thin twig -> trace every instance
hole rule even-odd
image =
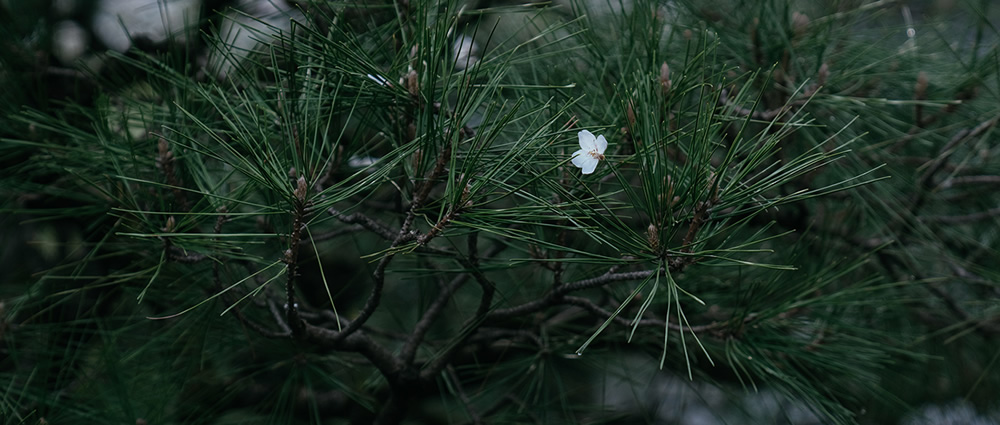
[[[354,225],[345,227],[331,231],[326,233],[315,235],[310,239],[314,242],[320,242],[332,239],[347,234],[354,233],[358,232],[362,230],[366,230],[364,226],[360,225]]]
[[[951,224],[961,224],[985,220],[993,218],[1000,217],[1000,207],[980,212],[963,215],[947,216],[929,216],[921,217],[921,221]]]
[[[1000,176],[992,175],[976,175],[974,176],[958,176],[949,178],[943,181],[939,186],[940,189],[949,189],[956,186],[964,185],[987,184],[1000,184]]]
[[[793,107],[803,106],[808,102],[810,97],[815,93],[817,86],[812,85],[802,94],[802,98],[789,102],[778,108],[765,111],[757,111],[739,106],[732,102],[729,98],[727,89],[721,90],[718,102],[720,105],[730,107],[737,116],[748,117],[762,121],[770,121],[774,120],[780,116],[791,111]]]
[[[362,332],[356,332],[341,338],[342,333],[303,322],[304,329],[303,334],[306,341],[314,344],[319,348],[340,350],[359,353],[371,362],[390,382],[404,367],[403,363],[389,351],[377,343]]]
[[[189,203],[185,193],[181,188],[182,184],[176,173],[175,166],[175,157],[173,153],[169,148],[169,145],[165,138],[160,137],[158,143],[158,154],[156,160],[156,165],[164,174],[166,184],[169,186],[175,200],[180,208],[185,211],[189,210]]]
[[[430,242],[430,240],[437,236],[451,221],[458,217],[462,207],[454,207],[429,230],[424,234],[417,237],[417,243],[422,246]]]
[[[451,152],[450,144],[442,150],[435,167],[417,191],[407,216],[390,246],[386,255],[381,258],[373,273],[373,286],[371,292],[358,316],[353,320],[339,334],[338,338],[344,338],[356,331],[372,316],[379,305],[385,281],[385,272],[389,264],[396,255],[394,249],[405,243],[417,237],[417,233],[411,230],[412,223],[416,215],[416,211],[426,199],[434,183],[443,171]],[[374,224],[372,220],[365,220],[357,224]]]
[[[168,252],[167,258],[172,261],[189,264],[197,263],[210,258],[209,256],[197,253],[186,253],[183,249],[171,244],[167,245]],[[169,239],[165,240],[169,242]]]
[[[657,270],[651,270],[615,273],[607,273],[598,277],[567,283],[559,287],[555,292],[561,295],[580,290],[594,288],[618,281],[644,279],[653,275],[658,272],[663,272],[662,268]]]
[[[274,299],[268,298],[266,302],[269,311],[270,311],[275,322],[283,331],[286,334],[290,336],[292,333],[292,329],[288,325],[281,311],[278,307]]]
[[[1000,120],[1000,116],[997,116],[981,123],[971,130],[967,129],[963,129],[956,133],[939,151],[938,155],[928,163],[925,172],[917,178],[917,183],[916,194],[911,202],[910,210],[911,216],[917,216],[927,199],[933,188],[933,177],[946,166],[948,160],[954,152],[957,145],[962,142],[970,138],[975,137],[996,125]],[[897,220],[889,226],[894,227],[902,224],[902,220]]]
[[[730,320],[719,322],[713,322],[708,324],[691,326],[680,325],[657,319],[641,319],[637,322],[639,326],[647,326],[659,328],[667,327],[671,330],[698,333],[712,332],[733,325],[734,321]],[[601,307],[594,303],[589,299],[581,297],[569,296],[564,296],[563,301],[567,304],[574,305],[582,308],[603,319],[607,319],[613,316],[612,312]],[[616,323],[626,326],[633,326],[635,322],[619,316],[615,315],[613,319]],[[741,324],[749,323],[757,318],[757,314],[749,314],[742,319]]]
[[[531,341],[535,347],[540,348],[544,347],[544,343],[539,337],[537,333],[526,330],[520,329],[494,328],[480,327],[475,335],[471,336],[467,342],[470,343],[480,343],[484,342],[488,344],[494,344],[504,339]]]
[[[964,129],[955,134],[944,147],[940,150],[938,155],[928,164],[927,169],[918,179],[918,183],[921,189],[930,189],[933,176],[940,170],[954,151],[954,148],[961,142],[970,138],[978,136],[987,130],[997,125],[1000,120],[1000,115],[989,120],[984,121],[972,129]]]
[[[279,316],[276,322],[282,328],[282,332],[276,332],[269,329],[246,316],[236,303],[238,302],[236,298],[226,291],[222,298],[227,305],[234,305],[232,309],[234,315],[241,324],[248,327],[257,333],[267,338],[277,339],[290,337],[293,333]],[[222,291],[223,289],[221,274],[222,262],[221,260],[212,263],[212,269],[213,285],[216,292]],[[213,230],[216,235],[221,234],[223,229],[223,225],[228,221],[229,217],[224,206],[219,208],[218,212],[221,213],[216,221]],[[267,297],[267,301],[273,303],[273,299]],[[219,238],[215,236],[214,240],[218,242]],[[220,255],[220,259],[225,258]]]
[[[481,417],[472,406],[471,400],[469,398],[466,394],[456,373],[454,368],[450,364],[446,369],[448,377],[453,382],[453,386],[455,387],[460,401],[471,419],[473,424],[478,425],[483,423]]]
[[[327,212],[341,221],[347,224],[355,224],[359,225],[381,237],[382,239],[392,241],[397,237],[387,226],[361,213],[353,213],[349,215],[344,214],[338,210],[331,208],[327,210]]]
[[[701,227],[705,223],[707,213],[711,206],[711,201],[704,201],[698,203],[682,243],[681,251],[689,254],[692,250],[692,245]]]
[[[284,258],[287,272],[286,289],[286,297],[287,301],[286,312],[287,321],[295,336],[301,336],[304,329],[304,323],[298,315],[298,308],[295,301],[295,285],[299,267],[298,260],[299,247],[305,224],[306,195],[307,185],[304,177],[300,177],[297,181],[297,186],[294,192],[294,205],[292,231],[290,237],[290,247],[286,250]]]
[[[642,279],[649,277],[658,272],[663,272],[662,269],[619,273],[607,273],[597,277],[564,284],[554,289],[540,299],[522,304],[517,306],[493,311],[488,314],[487,319],[493,320],[533,313],[554,305],[558,304],[560,298],[566,294],[575,291],[599,287],[613,282]]]
[[[439,316],[455,291],[459,288],[467,281],[470,276],[469,274],[462,274],[452,279],[438,295],[437,297],[414,327],[413,331],[407,339],[399,355],[403,362],[409,364],[413,363],[417,349],[433,323]]]
[[[381,296],[385,281],[385,271],[395,254],[388,254],[381,258],[372,276],[373,282],[372,292],[371,292],[358,316],[353,320],[337,334],[337,339],[342,339],[359,330],[372,315],[380,304]],[[394,242],[390,248],[395,248],[399,242]],[[396,241],[402,240],[402,234]]]
[[[461,328],[464,334],[444,352],[427,365],[421,373],[421,377],[425,379],[433,379],[450,362],[460,346],[482,325],[490,309],[495,291],[495,284],[487,279],[479,268],[479,260],[475,246],[478,240],[477,233],[469,235],[469,257],[460,260],[463,265],[470,269],[471,274],[482,289],[479,305],[475,314],[466,321]]]

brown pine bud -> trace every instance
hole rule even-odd
[[[667,63],[665,61],[661,66],[660,71],[660,75],[659,79],[662,89],[664,96],[668,96],[672,83],[670,76],[670,69]]]
[[[168,142],[163,138],[160,138],[158,142],[158,150],[161,157],[165,157],[169,152]]]
[[[810,23],[810,19],[807,15],[797,12],[793,12],[792,17],[792,26],[796,37],[801,37],[807,30]]]
[[[929,85],[929,79],[926,72],[922,71],[918,74],[917,81],[915,88],[915,100],[922,100],[926,99],[926,91]]]
[[[306,181],[304,177],[300,177],[297,182],[297,187],[294,192],[296,199],[300,202],[304,202],[306,197],[307,187]]]
[[[660,245],[659,234],[658,236],[659,230],[655,225],[651,223],[647,229],[647,237],[649,245],[652,251],[658,251]]]
[[[418,97],[419,95],[418,76],[416,71],[411,69],[407,74],[405,78],[405,85],[409,93],[414,97]]]
[[[671,176],[667,175],[662,181],[662,187],[666,187],[666,191],[658,195],[658,200],[668,208],[674,205],[677,201],[677,199],[674,195],[675,188]]]
[[[471,196],[471,182],[465,185],[462,192],[461,197],[461,202],[463,207],[472,207],[472,201],[470,200]]]

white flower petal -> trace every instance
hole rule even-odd
[[[597,166],[599,161],[595,158],[587,157],[591,159],[581,166],[582,170],[581,171],[584,175],[593,173]]]
[[[600,135],[601,136],[598,136],[595,143],[596,143],[596,147],[597,153],[602,154],[604,153],[608,145],[608,143],[604,136]]]
[[[576,167],[583,168],[588,162],[592,161],[596,162],[596,159],[590,156],[586,150],[581,149],[573,153],[572,162]]]
[[[596,147],[596,139],[594,135],[590,132],[586,130],[581,130],[578,134],[579,144],[582,150],[589,151],[587,152],[594,150]]]

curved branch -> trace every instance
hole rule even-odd
[[[396,237],[388,227],[383,224],[360,213],[354,213],[347,215],[333,208],[329,208],[326,212],[338,219],[343,223],[360,225],[365,229],[374,233],[383,239],[391,241]]]
[[[451,145],[447,144],[438,157],[435,167],[416,191],[414,198],[406,217],[397,234],[390,245],[385,256],[381,258],[373,274],[374,285],[370,294],[357,318],[351,321],[348,326],[338,333],[336,338],[341,339],[345,338],[362,327],[379,306],[382,292],[385,282],[385,272],[388,265],[396,255],[394,249],[418,236],[418,232],[411,230],[417,210],[425,201],[436,181],[443,171],[451,155]],[[376,227],[374,221],[366,219],[360,219],[364,216],[356,216],[361,221],[357,224]],[[335,210],[331,209],[329,213],[334,214]]]
[[[412,364],[414,360],[417,349],[433,323],[439,316],[455,291],[463,285],[469,279],[469,274],[463,274],[455,277],[441,292],[429,308],[425,311],[423,316],[415,326],[411,334],[407,339],[399,355],[403,362],[407,364]]]
[[[349,351],[358,353],[368,360],[385,376],[388,381],[393,382],[395,378],[404,368],[404,364],[389,351],[361,332],[355,332],[350,335],[342,336],[342,332],[333,331],[304,322],[303,337],[306,341],[316,344],[320,348]]]
[[[559,304],[564,295],[574,291],[599,287],[612,282],[643,279],[652,276],[657,270],[640,271],[619,273],[606,273],[601,276],[565,284],[555,288],[539,300],[532,301],[513,307],[493,311],[488,314],[487,319],[491,320],[522,315],[532,313],[554,305]]]
[[[734,320],[730,320],[719,322],[713,322],[708,324],[692,326],[684,326],[657,319],[641,319],[638,323],[639,326],[647,326],[661,328],[667,327],[671,330],[680,331],[685,331],[693,333],[702,333],[715,331],[734,324]],[[605,320],[612,317],[613,313],[597,305],[587,298],[571,296],[567,296],[563,298],[564,303],[580,307]],[[618,316],[614,316],[614,321],[619,324],[626,326],[633,326],[633,322],[625,318]],[[756,319],[758,315],[754,313],[746,315],[742,320],[742,324],[746,324]]]
[[[469,257],[462,260],[463,265],[470,269],[472,275],[482,288],[480,303],[474,316],[468,319],[462,327],[464,334],[442,354],[437,357],[421,371],[420,378],[431,379],[441,372],[451,361],[457,351],[475,332],[484,322],[490,309],[495,292],[495,286],[482,272],[479,267],[478,251],[476,247],[478,240],[477,233],[473,233],[468,238],[469,249]]]

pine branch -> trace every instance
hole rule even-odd
[[[481,288],[480,302],[474,315],[465,321],[462,327],[463,335],[456,339],[447,350],[439,355],[421,370],[421,379],[434,379],[451,362],[454,355],[463,343],[483,324],[490,309],[496,289],[495,284],[488,279],[479,268],[478,250],[476,246],[478,242],[478,234],[474,233],[468,236],[469,253],[467,257],[461,260],[463,266],[469,268],[472,275]]]
[[[735,327],[738,321],[730,320],[700,325],[686,326],[664,321],[657,319],[641,319],[634,322],[613,313],[599,306],[588,298],[569,296],[565,296],[562,301],[566,304],[581,307],[597,317],[604,320],[611,318],[617,323],[626,327],[631,327],[635,325],[660,329],[666,328],[674,331],[696,333],[711,333],[718,334],[719,338],[724,339],[733,333],[720,333],[723,329]],[[758,314],[752,313],[747,315],[737,324],[741,327],[747,325],[757,320]]]
[[[290,246],[285,252],[284,261],[286,265],[286,298],[287,302],[286,311],[287,323],[295,337],[302,337],[304,329],[304,321],[299,317],[297,304],[295,300],[296,281],[299,267],[298,258],[300,243],[305,224],[307,184],[304,177],[299,177],[296,188],[293,194],[293,202],[294,206],[292,230],[290,236]]]
[[[598,277],[567,283],[553,289],[540,299],[509,308],[495,310],[487,314],[486,319],[491,322],[500,319],[525,315],[537,312],[559,304],[565,295],[575,291],[599,287],[618,281],[638,280],[647,278],[657,273],[663,273],[663,269],[653,270],[619,273],[607,273]]]

